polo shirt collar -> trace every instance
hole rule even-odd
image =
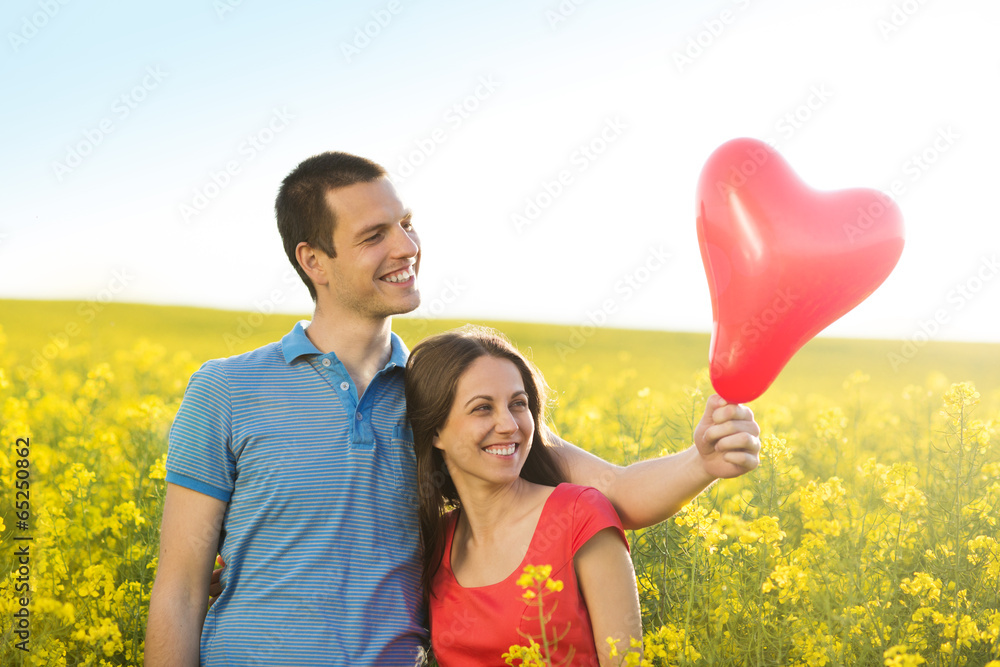
[[[321,355],[321,351],[315,346],[305,333],[305,328],[310,323],[307,319],[296,323],[291,331],[281,339],[281,347],[285,362],[289,365],[299,357],[305,355]],[[385,368],[399,367],[404,369],[408,357],[409,351],[403,342],[395,332],[391,332],[391,353],[389,361]]]
[[[409,353],[408,349],[399,336],[395,332],[391,332],[391,353],[389,361],[386,366],[386,370],[393,367],[405,368]]]

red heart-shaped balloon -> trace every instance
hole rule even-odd
[[[882,283],[896,265],[903,248],[902,214],[889,195],[867,188],[825,192],[807,187],[771,147],[760,141],[744,138],[726,142],[707,159],[698,183],[697,223],[699,242],[711,294],[714,323],[709,356],[711,381],[716,391],[729,402],[748,402],[765,391],[797,350],[820,331],[860,303]]]

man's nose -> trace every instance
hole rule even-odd
[[[393,241],[394,245],[393,248],[395,256],[400,257],[415,257],[419,252],[420,248],[419,239],[414,232],[406,230],[397,226]]]

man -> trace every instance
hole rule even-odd
[[[158,572],[151,597],[146,646],[146,665],[327,664],[412,665],[426,632],[421,600],[415,492],[415,459],[402,395],[406,347],[391,330],[391,315],[413,311],[419,304],[420,243],[410,215],[380,166],[351,154],[325,153],[305,160],[284,180],[275,207],[285,250],[316,301],[312,322],[299,324],[279,342],[230,359],[209,361],[193,376],[171,431]],[[737,476],[757,467],[759,430],[749,409],[712,398],[695,433],[695,444],[683,453],[620,468],[565,443],[557,450],[572,482],[599,487],[614,504],[627,528],[648,525],[664,520],[718,478]],[[206,596],[215,557],[220,548],[227,565],[224,591],[206,616]]]

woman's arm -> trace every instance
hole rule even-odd
[[[553,449],[571,483],[598,488],[613,504],[626,529],[636,529],[656,524],[670,517],[717,479],[735,477],[755,469],[759,463],[760,430],[748,406],[726,403],[720,396],[714,395],[708,399],[705,413],[696,428],[692,446],[681,452],[667,456],[638,462],[628,466],[614,465],[550,434],[550,438],[557,446]]]
[[[618,530],[612,527],[599,531],[578,550],[574,558],[574,564],[579,584],[588,608],[601,667],[619,664],[619,659],[610,657],[609,637],[618,641],[618,652],[623,655],[628,652],[633,638],[640,642],[640,658],[641,650],[642,628],[638,594],[633,566],[626,547]]]

